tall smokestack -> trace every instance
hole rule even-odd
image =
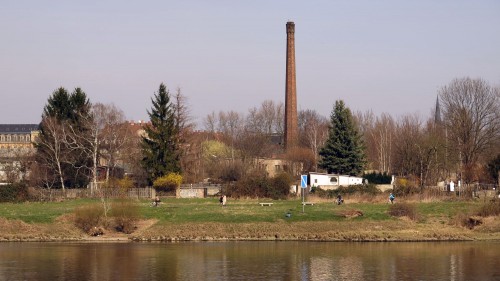
[[[298,124],[297,109],[296,86],[296,78],[295,55],[295,47],[294,40],[295,26],[294,22],[287,22],[286,26],[287,38],[286,70],[286,86],[285,93],[286,91],[285,106],[285,119],[284,142],[285,149],[288,149],[296,145],[298,140]]]

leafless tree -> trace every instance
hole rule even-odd
[[[98,167],[102,156],[105,155],[105,159],[108,160],[108,164],[115,165],[121,147],[123,147],[127,140],[125,137],[127,136],[126,131],[123,130],[124,118],[123,112],[112,105],[105,105],[100,103],[96,103],[91,106],[90,114],[80,116],[81,120],[81,126],[86,128],[83,134],[81,128],[76,128],[73,126],[68,126],[65,131],[65,136],[66,146],[70,148],[74,151],[77,151],[91,159],[90,166],[81,167],[90,170],[92,184],[91,185],[92,191],[96,191],[98,184]]]
[[[369,132],[370,140],[375,148],[376,156],[376,166],[379,171],[385,172],[389,172],[391,166],[392,146],[394,135],[395,123],[391,116],[387,114],[382,114],[381,116],[376,118],[373,128]]]
[[[275,131],[277,135],[283,135],[284,133],[284,125],[285,111],[283,102],[279,102],[281,103],[276,104],[276,118]]]
[[[406,115],[397,123],[397,133],[394,139],[394,146],[395,152],[393,164],[394,165],[393,170],[394,171],[401,175],[418,175],[419,168],[418,151],[418,145],[421,139],[421,121],[416,115]]]
[[[298,118],[300,137],[301,138],[300,142],[306,147],[310,149],[313,160],[311,165],[308,166],[313,170],[317,172],[317,166],[319,153],[319,149],[323,146],[325,142],[328,137],[328,130],[329,120],[325,117],[319,114],[314,110],[301,110],[298,114]]]
[[[254,107],[250,109],[246,118],[246,122],[245,127],[246,131],[254,133],[259,133],[264,134],[265,130],[264,122],[263,120],[263,116],[259,110],[255,107]]]
[[[173,106],[175,117],[176,123],[175,125],[179,133],[179,138],[180,138],[179,142],[181,145],[187,142],[195,127],[190,111],[188,102],[188,98],[184,95],[182,93],[180,88],[177,88],[176,92],[174,96]]]
[[[231,148],[231,158],[234,162],[234,144],[238,136],[243,128],[243,117],[241,114],[234,111],[230,111],[226,113],[224,112],[219,112],[219,127],[218,131],[222,132],[226,137],[229,141]]]
[[[62,163],[71,163],[70,155],[65,148],[65,128],[66,124],[53,117],[45,117],[42,121],[42,126],[51,137],[42,140],[38,140],[36,144],[44,148],[42,153],[38,153],[37,157],[42,167],[46,167],[56,172],[63,191],[65,190],[65,176],[63,172]]]
[[[454,148],[454,152],[459,155],[460,171],[464,171],[468,176],[464,180],[468,181],[472,180],[472,176],[468,171],[472,169],[480,157],[490,152],[500,135],[500,89],[491,86],[485,81],[481,79],[473,79],[467,78],[454,79],[449,85],[443,87],[439,93],[443,108],[443,117],[446,127],[450,148]]]
[[[215,112],[213,112],[209,114],[204,118],[203,123],[205,130],[213,134],[214,133],[215,133],[218,127],[217,118],[217,114],[216,116]]]
[[[94,126],[102,127],[98,136],[100,138],[99,145],[100,145],[99,152],[102,159],[106,161],[106,182],[108,182],[110,177],[110,171],[114,170],[119,162],[123,162],[124,153],[128,153],[125,149],[131,141],[131,135],[130,128],[126,122],[124,112],[112,104],[106,105],[97,103],[93,106],[94,120]],[[102,123],[99,125],[96,123]]]

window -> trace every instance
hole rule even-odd
[[[338,180],[336,177],[331,177],[330,179],[330,183],[335,184],[337,184]]]

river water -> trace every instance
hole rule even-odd
[[[500,280],[500,242],[429,242],[415,243],[403,242],[381,243],[311,242],[194,242],[170,243],[0,243],[0,280],[212,280]]]

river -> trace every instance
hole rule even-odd
[[[197,280],[500,280],[500,242],[390,242],[353,243],[341,242],[284,242],[193,242],[171,243],[39,243],[17,242],[0,243],[0,280]]]

